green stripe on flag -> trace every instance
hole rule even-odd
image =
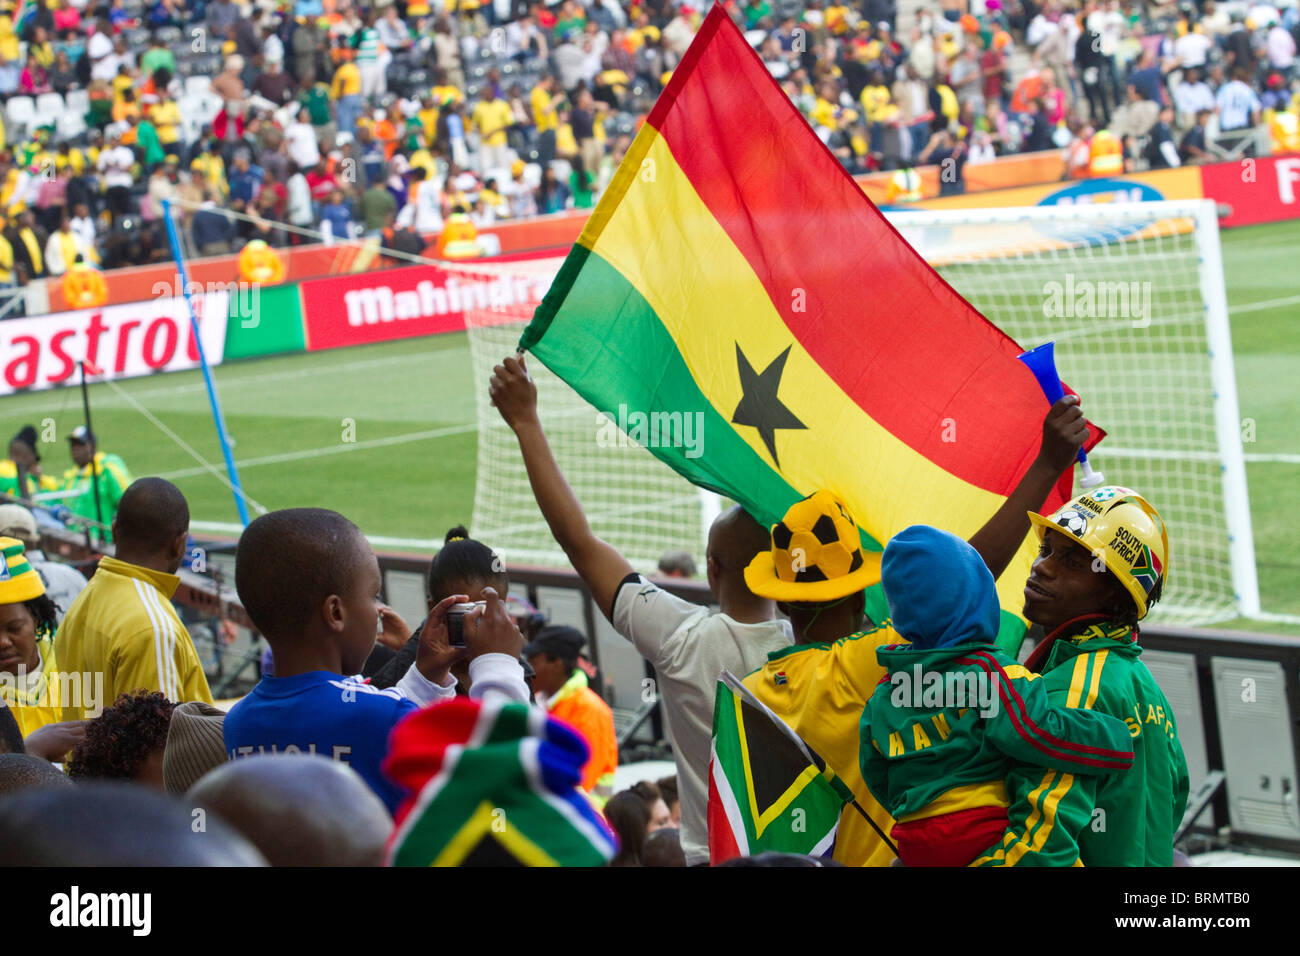
[[[738,501],[760,522],[771,527],[803,493],[791,486],[736,433],[731,423],[713,407],[700,388],[665,326],[640,293],[612,266],[597,253],[575,246],[521,343],[595,407],[616,420],[619,405],[648,414],[657,411],[686,415],[702,411],[704,427],[698,457],[687,457],[687,448],[653,447],[648,450],[693,483]],[[865,532],[861,533],[864,548],[879,552],[883,547]],[[578,270],[582,270],[582,283],[574,282]],[[547,307],[558,292],[558,304]]]

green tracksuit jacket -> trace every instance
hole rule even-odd
[[[1125,721],[1136,754],[1131,769],[1106,778],[1080,777],[1057,770],[1017,769],[1008,778],[1010,828],[1001,843],[976,861],[977,865],[1114,866],[1171,866],[1173,837],[1185,811],[1189,788],[1187,767],[1169,702],[1140,658],[1141,648],[1136,642],[1136,631],[1124,624],[1091,624],[1054,641],[1042,670],[1042,682],[1055,705],[1104,713]]]
[[[864,779],[872,793],[897,820],[927,808],[926,816],[982,806],[1006,804],[1003,781],[1015,768],[1058,768],[1079,774],[1109,774],[1130,767],[1134,755],[1128,729],[1120,719],[1052,704],[1043,681],[993,644],[971,642],[924,650],[902,645],[880,647],[876,657],[888,673],[868,702],[861,720],[860,760]]]
[[[97,483],[90,464],[65,471],[63,489],[77,493],[62,502],[72,512],[83,517],[98,521],[102,515],[103,525],[110,526],[116,514],[121,497],[133,481],[121,457],[97,451],[94,457],[98,475]],[[100,508],[96,507],[95,496],[96,484],[99,492]],[[112,537],[106,529],[104,537]]]

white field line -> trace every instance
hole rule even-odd
[[[234,485],[219,469],[205,458],[128,393],[123,390],[116,382],[108,379],[107,384],[122,397],[143,416],[181,448],[201,464],[199,468],[189,470],[195,474],[209,473],[261,514],[267,513],[267,509]]]
[[[443,540],[391,537],[366,534],[367,540],[373,544],[383,547],[395,547],[413,550],[430,551],[440,549],[444,544]],[[243,526],[237,523],[198,521],[191,521],[191,531],[206,532],[215,534],[228,535],[238,538],[243,530]]]
[[[1263,310],[1280,306],[1300,303],[1300,295],[1296,295],[1272,300],[1266,300],[1230,307],[1229,314],[1237,314]]]
[[[1103,445],[1090,454],[1100,459],[1108,457],[1129,458],[1145,458],[1163,460],[1177,460],[1215,462],[1222,460],[1217,452],[1174,451],[1157,449],[1110,447]],[[1269,463],[1300,464],[1300,454],[1279,453],[1275,454],[1255,453],[1245,453],[1242,458],[1249,463]]]
[[[264,465],[305,460],[362,449],[391,446],[477,431],[477,425],[467,424],[404,434],[359,442],[343,443],[317,448],[241,460],[236,460],[236,467],[241,470]],[[190,477],[206,473],[209,469],[201,467],[183,469],[157,475],[168,480]]]

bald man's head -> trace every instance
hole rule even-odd
[[[191,808],[159,793],[130,783],[90,781],[68,788],[27,790],[0,798],[0,866],[263,866],[265,861],[249,842],[212,814],[205,817],[200,828]]]
[[[341,763],[316,755],[260,755],[234,760],[208,773],[189,790],[185,799],[220,816],[255,845],[273,866],[380,866],[385,842],[393,827],[385,806],[359,775]]]
[[[714,576],[739,578],[742,582],[744,569],[758,553],[769,550],[771,546],[769,530],[760,524],[740,506],[736,505],[721,514],[714,522],[709,532],[708,551],[711,584]]]
[[[73,786],[72,781],[49,761],[33,755],[8,753],[0,755],[0,795],[31,789],[65,788]]]
[[[184,556],[184,545],[190,522],[190,513],[186,499],[176,486],[162,478],[141,478],[130,485],[121,498],[113,525],[114,539],[117,544],[118,554],[123,560],[152,567],[159,563],[176,565],[164,569],[174,574]]]

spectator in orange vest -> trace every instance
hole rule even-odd
[[[617,766],[617,745],[611,708],[588,685],[586,673],[578,666],[578,659],[586,638],[573,627],[554,625],[544,627],[522,652],[535,672],[534,684],[537,702],[553,716],[569,725],[583,737],[590,749],[590,757],[583,770],[582,787],[602,803],[613,794],[614,773]]]

